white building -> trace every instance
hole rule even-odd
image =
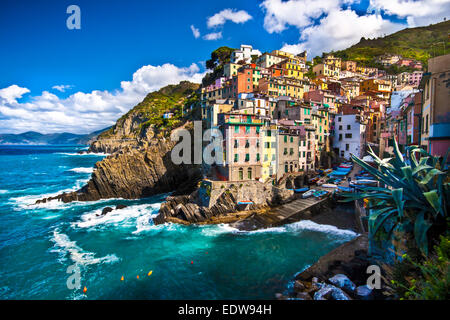
[[[260,50],[253,49],[251,45],[241,45],[240,49],[238,50],[233,51],[230,58],[230,62],[233,63],[238,63],[239,61],[243,61],[246,63],[251,63],[252,57],[253,56],[255,55],[259,57],[261,54]]]
[[[334,143],[333,147],[338,150],[338,156],[345,159],[350,160],[351,157],[350,154],[354,154],[355,156],[362,157],[364,152],[365,130],[366,130],[365,125],[362,120],[361,116],[355,114],[347,115],[337,114],[335,118],[335,130]]]

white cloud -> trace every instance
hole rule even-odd
[[[373,8],[382,10],[386,14],[396,16],[402,18],[406,18],[409,27],[421,26],[442,21],[444,17],[450,18],[450,0],[371,0],[370,4]]]
[[[284,31],[290,25],[298,28],[302,28],[312,24],[315,19],[319,18],[322,14],[337,10],[344,1],[336,0],[291,0],[287,1],[275,0],[264,0],[260,6],[265,13],[264,24],[264,28],[270,33],[278,33]]]
[[[235,23],[244,23],[253,18],[252,17],[252,16],[248,14],[245,10],[241,10],[237,11],[234,9],[225,9],[215,14],[207,19],[207,24],[208,28],[210,28],[224,25],[227,21],[231,21]]]
[[[294,44],[284,44],[282,49],[290,52],[297,53],[307,49],[313,56],[319,55],[324,51],[337,50],[345,48],[358,42],[361,37],[376,37],[395,32],[406,27],[411,27],[439,22],[446,16],[450,16],[450,0],[370,0],[367,14],[359,15],[348,6],[360,1],[356,0],[264,0],[260,6],[265,14],[264,21],[264,27],[268,33],[279,33],[291,26],[299,29],[299,42]],[[381,11],[386,15],[395,16],[405,21],[401,23],[395,23],[381,16]]]
[[[51,88],[57,90],[61,92],[66,92],[64,91],[72,88],[74,87],[71,85],[56,85]]]
[[[193,34],[196,39],[200,37],[200,32],[198,28],[194,28],[196,27],[193,25],[192,25],[190,27]]]
[[[203,36],[203,39],[206,40],[217,40],[222,38],[222,32],[220,31],[221,32],[210,33]]]
[[[147,65],[142,67],[135,72],[131,81],[121,81],[121,88],[113,91],[103,91],[95,90],[89,93],[77,92],[62,100],[57,96],[47,91],[43,91],[40,95],[32,97],[30,101],[22,103],[16,101],[26,93],[30,93],[29,89],[13,85],[6,88],[0,89],[0,133],[17,133],[32,130],[44,133],[59,132],[88,133],[114,124],[117,119],[140,101],[149,93],[169,84],[174,84],[184,80],[200,83],[204,73],[201,73],[199,67],[195,64],[185,68],[180,68],[170,63],[158,66]]]
[[[319,24],[302,29],[299,44],[290,45],[286,44],[282,49],[293,53],[297,53],[306,49],[310,52],[312,56],[319,55],[323,52],[328,52],[332,50],[337,50],[344,49],[358,42],[361,37],[371,38],[394,32],[404,28],[404,25],[391,22],[382,18],[380,15],[369,15],[359,16],[354,10],[336,10],[331,12],[325,17],[320,20]]]
[[[30,92],[30,90],[29,89],[20,87],[16,85],[12,85],[6,88],[0,89],[0,102],[2,99],[8,103],[10,103],[14,102],[25,94]]]

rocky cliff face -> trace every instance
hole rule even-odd
[[[107,198],[117,198],[134,199],[171,191],[177,191],[181,193],[189,193],[194,190],[201,176],[200,168],[195,165],[175,165],[171,160],[170,153],[175,144],[169,139],[171,131],[183,128],[188,124],[194,108],[190,108],[190,112],[181,116],[181,110],[189,103],[194,107],[196,102],[194,91],[199,85],[182,81],[179,85],[166,87],[155,93],[151,93],[139,104],[118,120],[112,128],[99,135],[98,139],[91,144],[89,152],[102,152],[111,154],[95,164],[95,169],[87,185],[75,192],[61,194],[55,197],[39,200],[38,203],[56,199],[64,202],[79,201],[92,201]],[[172,112],[174,115],[173,119],[163,119],[164,112]]]
[[[206,181],[204,180],[197,190],[188,195],[176,196],[169,196],[161,206],[160,211],[157,217],[153,219],[156,225],[171,221],[172,218],[183,221],[187,223],[195,223],[207,221],[212,217],[245,210],[263,209],[289,201],[293,195],[293,190],[281,189],[270,184],[265,184],[258,181],[249,181],[238,184],[216,181]],[[251,201],[251,204],[238,204],[246,201]]]

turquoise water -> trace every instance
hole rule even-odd
[[[119,199],[64,204],[56,201],[34,206],[37,199],[79,188],[89,179],[94,163],[102,159],[104,155],[80,155],[76,153],[86,147],[12,147],[0,146],[0,299],[273,299],[274,293],[284,291],[296,273],[318,260],[320,256],[354,237],[355,233],[305,221],[267,230],[250,232],[240,232],[226,225],[210,226],[183,226],[172,224],[154,226],[151,219],[156,215],[164,195],[134,201]],[[68,289],[66,280],[73,274],[65,272],[70,265],[77,265],[80,270],[80,289]],[[115,210],[102,217],[97,216],[105,206],[113,206],[120,203],[127,205],[125,209]],[[152,275],[146,276],[151,269]],[[88,291],[83,293],[84,286]]]

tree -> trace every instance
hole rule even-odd
[[[236,49],[231,48],[224,46],[222,46],[215,50],[211,53],[211,59],[207,60],[206,63],[206,67],[209,69],[213,70],[220,65],[222,65],[230,62],[231,53]]]

